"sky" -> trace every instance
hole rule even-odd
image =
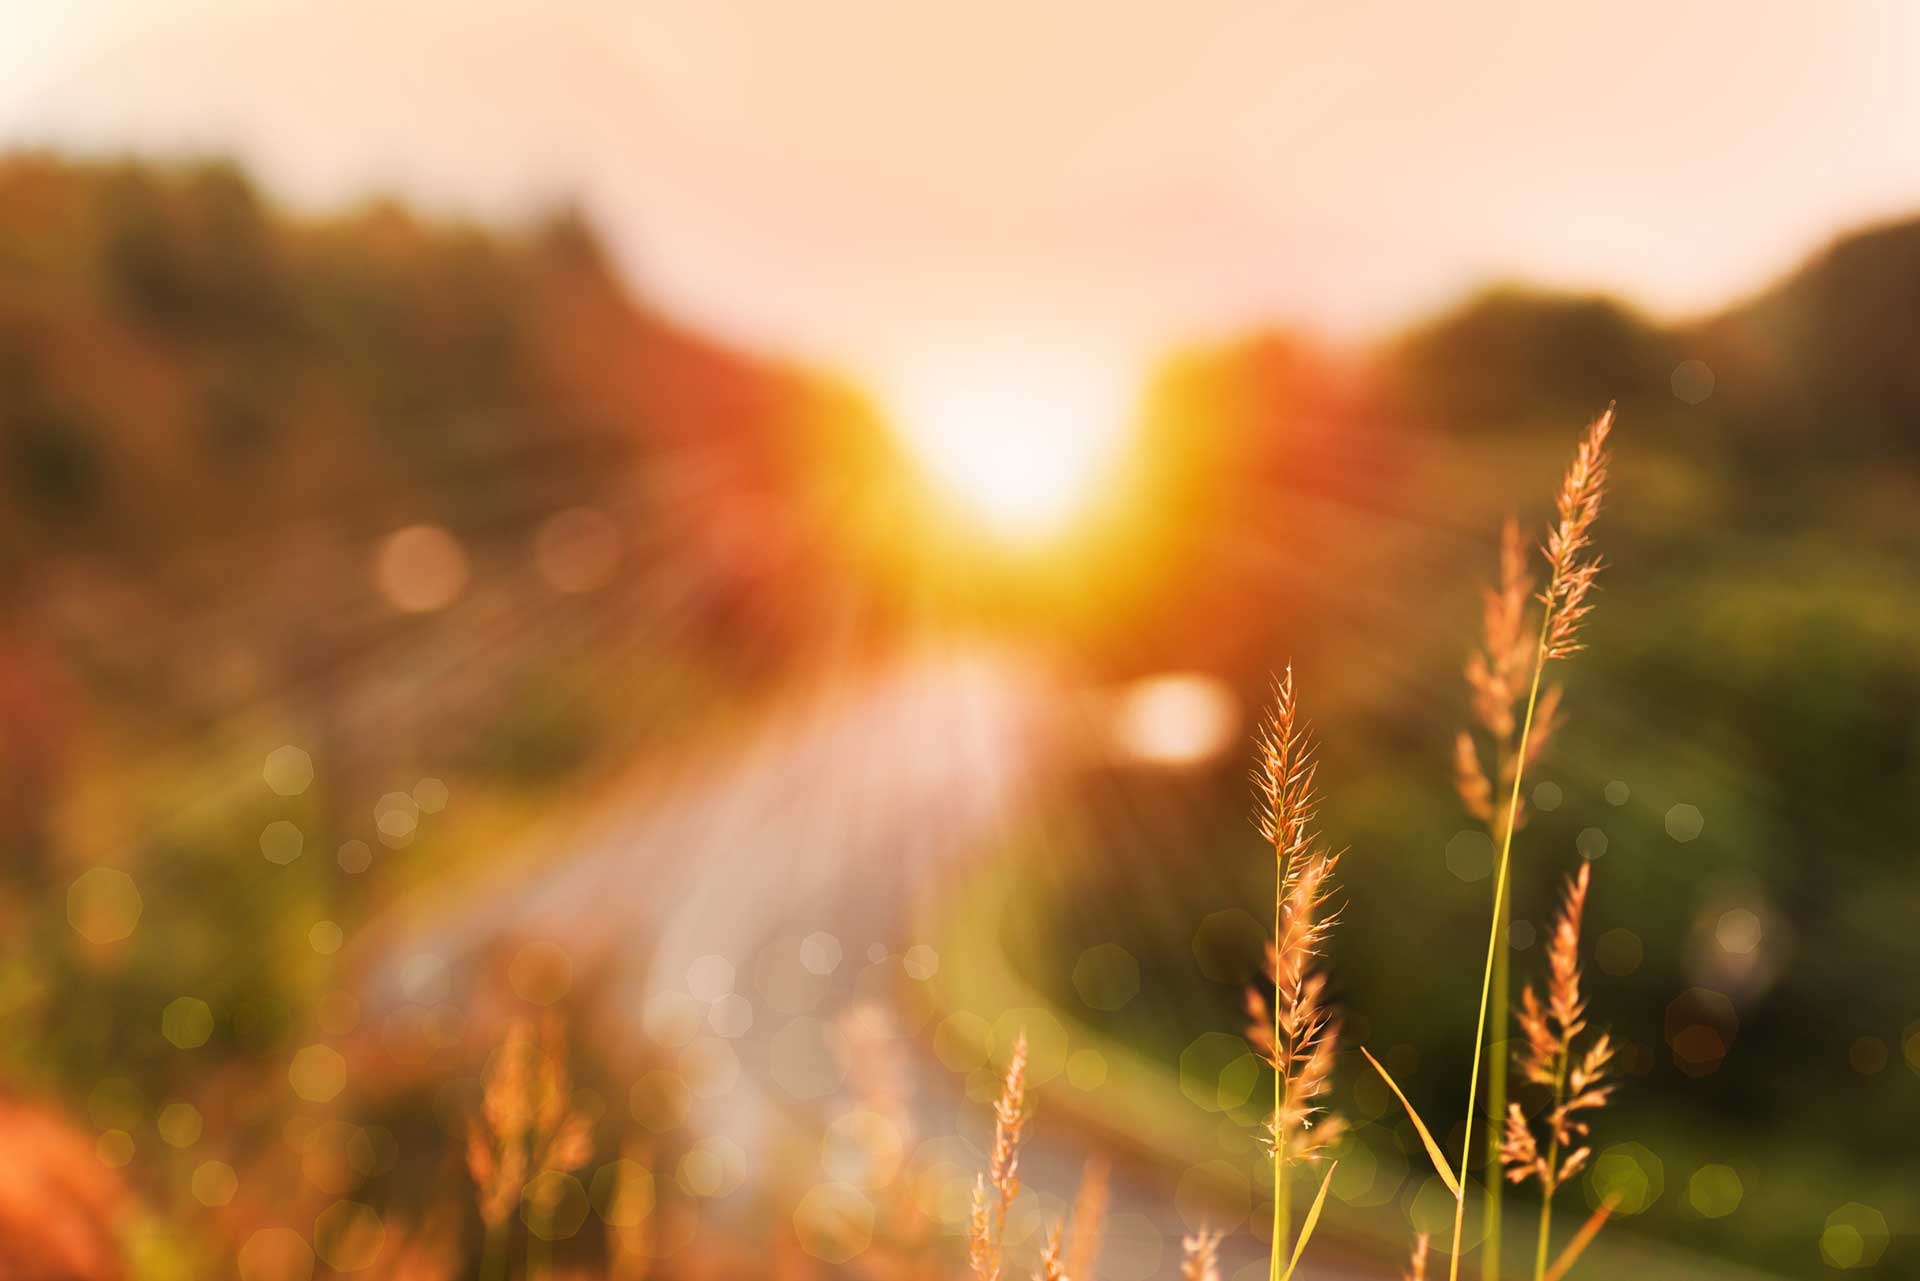
[[[1753,4],[1748,0],[1614,0],[1596,4],[1033,0],[327,0],[0,0],[0,143],[237,154],[284,200],[325,209],[390,191],[438,211],[515,219],[570,199],[586,208],[642,290],[680,315],[736,341],[845,367],[899,406],[936,402],[999,352],[1036,366],[1086,413],[1117,400],[1120,381],[1166,347],[1276,321],[1352,336],[1394,327],[1496,277],[1615,290],[1662,314],[1705,310],[1750,291],[1849,225],[1920,210],[1920,3]],[[1017,380],[980,398],[988,406],[1023,394]]]

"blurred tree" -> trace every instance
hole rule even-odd
[[[1387,366],[1399,408],[1417,418],[1434,418],[1450,429],[1479,433],[1496,432],[1513,426],[1578,420],[1617,400],[1626,411],[1665,395],[1676,357],[1671,340],[1618,301],[1606,297],[1557,294],[1504,285],[1482,293],[1404,336],[1388,353]]]
[[[1768,454],[1798,458],[1823,458],[1840,449],[1857,456],[1920,460],[1920,265],[1920,220],[1909,220],[1846,236],[1779,286],[1701,326],[1703,338],[1712,348],[1724,413],[1747,426]]]

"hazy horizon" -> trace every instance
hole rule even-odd
[[[731,343],[841,371],[869,390],[931,466],[958,479],[980,467],[1088,471],[1113,452],[1149,368],[1168,351],[1264,326],[1293,326],[1342,340],[1387,332],[1495,280],[1608,292],[1666,319],[1722,305],[1760,287],[1843,230],[1920,209],[1920,95],[1902,55],[1920,45],[1920,7],[1888,2],[1757,15],[1728,0],[1515,12],[1486,0],[1434,11],[1365,3],[1332,9],[1223,0],[1166,8],[988,3],[951,11],[856,0],[801,10],[764,0],[727,7],[667,0],[637,10],[606,0],[543,9],[514,0],[345,0],[318,10],[285,0],[91,0],[0,17],[0,144],[156,155],[229,154],[293,208],[331,208],[388,193],[423,211],[500,222],[572,202],[593,220],[630,283],[667,312]]]
[[[1904,74],[1899,51],[1920,45],[1920,11],[1897,3],[1758,17],[1730,3],[1611,5],[1605,14],[1519,15],[1478,3],[1433,16],[1359,4],[1335,13],[1214,0],[1197,13],[986,5],[962,15],[852,3],[795,14],[778,5],[654,4],[636,13],[593,0],[545,13],[515,2],[299,5],[93,0],[56,11],[16,10],[0,20],[0,144],[114,152],[230,154],[290,205],[326,210],[387,193],[427,210],[497,221],[577,200],[647,294],[724,336],[885,376],[940,352],[998,344],[1012,331],[1045,343],[1134,352],[1273,320],[1349,337],[1388,330],[1465,291],[1501,278],[1617,293],[1659,316],[1706,310],[1753,290],[1843,230],[1920,208],[1920,90]]]

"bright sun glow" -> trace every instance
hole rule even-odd
[[[1123,756],[1145,764],[1168,766],[1191,766],[1214,759],[1231,745],[1241,725],[1241,709],[1231,689],[1217,678],[1203,673],[1171,673],[1135,681],[1121,691],[1115,701],[1111,731],[1113,742]]]
[[[1095,361],[1023,352],[922,366],[895,381],[887,398],[888,413],[917,461],[937,483],[1005,537],[1031,542],[1060,532],[1086,505],[1114,467],[1129,426],[1132,390],[1116,368]]]

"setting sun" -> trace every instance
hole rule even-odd
[[[1093,360],[1029,352],[1001,352],[920,366],[894,382],[886,398],[886,411],[913,458],[934,484],[1003,538],[1030,543],[1059,533],[1097,497],[1102,483],[1111,479],[1131,422],[1131,391],[1120,371]]]

